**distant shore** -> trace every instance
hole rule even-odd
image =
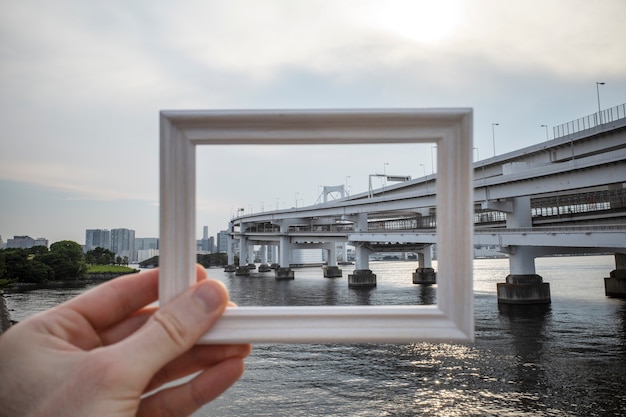
[[[48,281],[41,283],[30,283],[16,282],[7,286],[2,288],[5,292],[19,292],[42,289],[71,288],[81,288],[87,286],[101,283],[123,275],[135,273],[141,270],[124,266],[108,265],[93,265],[90,266],[84,279],[66,280],[58,280]]]

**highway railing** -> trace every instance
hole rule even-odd
[[[626,118],[626,104],[616,106],[606,109],[554,127],[553,130],[554,139],[587,130],[599,127],[604,124],[610,123],[621,119]]]

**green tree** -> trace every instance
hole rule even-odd
[[[115,254],[111,251],[107,249],[101,247],[97,247],[85,253],[85,260],[88,264],[99,265],[111,265],[115,263]]]
[[[54,271],[48,266],[33,257],[29,249],[12,248],[0,251],[0,278],[9,282],[42,283],[54,279]]]
[[[65,240],[52,244],[48,253],[36,256],[36,259],[49,266],[54,272],[54,280],[73,280],[82,279],[86,276],[87,267],[83,255],[82,248],[78,243],[71,241]]]
[[[48,248],[45,246],[40,245],[38,246],[34,246],[26,250],[32,255],[38,255],[43,254],[48,252]]]
[[[209,254],[197,254],[197,262],[205,267],[218,266],[222,266],[227,264],[227,253],[213,253]]]

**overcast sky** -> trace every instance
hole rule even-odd
[[[522,1],[396,0],[279,0],[180,1],[0,0],[0,234],[5,241],[17,234],[48,238],[51,242],[68,239],[84,244],[85,228],[132,228],[138,237],[158,237],[158,114],[159,110],[202,109],[395,108],[470,107],[474,108],[474,145],[481,160],[494,154],[500,154],[547,140],[543,123],[551,127],[598,111],[597,81],[606,82],[599,89],[602,109],[626,103],[626,0],[526,0]],[[205,224],[212,235],[225,228],[238,207],[253,212],[315,204],[323,185],[347,185],[351,193],[366,192],[369,174],[379,173],[418,176],[435,171],[431,145],[357,147],[205,147],[198,150],[198,238]]]

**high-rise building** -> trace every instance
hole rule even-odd
[[[228,232],[226,231],[221,231],[217,233],[217,247],[216,252],[219,253],[225,253],[227,252],[228,244]]]
[[[152,249],[157,250],[159,249],[159,238],[135,238],[135,240],[134,247],[136,251],[139,250],[148,250]]]
[[[137,262],[141,262],[145,260],[159,255],[159,238],[135,238],[135,245],[134,249],[136,254],[136,258],[130,261]]]
[[[86,234],[84,250],[86,252],[95,248],[100,247],[104,249],[111,250],[111,231],[104,229],[87,229]]]
[[[135,241],[135,231],[128,229],[121,228],[119,229],[111,229],[111,246],[110,250],[116,254],[116,256],[127,257],[130,262],[134,261],[136,257],[134,245]]]
[[[201,250],[208,253],[211,253],[211,249],[209,245],[208,230],[208,226],[203,226],[203,237],[201,243]]]
[[[34,239],[29,236],[23,235],[25,236],[14,236],[14,238],[9,238],[6,244],[6,248],[17,248],[26,249],[31,248],[35,246],[43,246],[48,247],[48,240],[44,238],[40,238]]]

